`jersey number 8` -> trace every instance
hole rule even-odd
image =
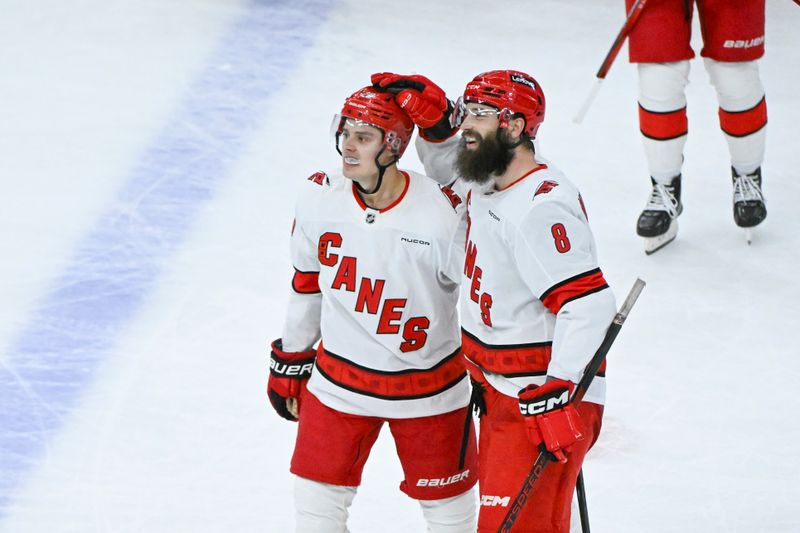
[[[555,223],[551,228],[551,233],[555,241],[555,247],[559,253],[566,253],[571,249],[571,245],[566,233],[566,230],[563,224],[559,223]]]

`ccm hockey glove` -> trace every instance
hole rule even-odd
[[[422,75],[402,75],[391,73],[376,73],[371,76],[372,85],[377,89],[394,93],[396,103],[407,112],[413,121],[420,129],[420,133],[427,141],[440,142],[450,137],[458,130],[452,126],[450,118],[454,108],[453,103],[448,100],[444,91],[432,81]]]
[[[529,438],[540,450],[550,452],[555,460],[562,463],[567,461],[564,451],[577,441],[583,438],[586,432],[583,422],[569,399],[575,384],[565,380],[555,379],[540,386],[530,385],[518,392],[520,409],[525,422]]]
[[[290,411],[287,402],[291,397],[297,400],[297,410],[299,414],[301,392],[305,389],[307,381],[310,377],[316,356],[316,350],[311,350],[300,352],[284,352],[282,348],[282,339],[276,339],[271,346],[270,373],[268,384],[268,395],[270,402],[277,413],[282,417],[291,421],[297,421],[297,417]]]

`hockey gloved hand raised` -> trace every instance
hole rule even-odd
[[[311,350],[300,352],[287,352],[283,351],[281,339],[276,339],[271,346],[270,373],[268,384],[268,395],[270,402],[277,413],[282,417],[291,421],[297,421],[300,407],[300,398],[312,371],[317,351]],[[296,402],[296,408],[289,407]]]
[[[564,451],[576,442],[584,437],[586,430],[578,412],[569,400],[575,384],[564,380],[556,379],[547,382],[542,386],[530,385],[518,392],[520,409],[525,422],[529,438],[540,450],[550,452],[555,460],[562,463],[567,461]]]
[[[420,135],[428,141],[439,142],[452,136],[458,130],[451,124],[451,117],[454,107],[453,103],[447,99],[445,92],[437,85],[426,77],[419,75],[402,75],[391,73],[376,73],[371,76],[371,82],[376,89],[393,93],[397,104],[406,111],[413,121],[420,129]]]

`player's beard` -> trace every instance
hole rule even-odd
[[[466,181],[481,184],[488,182],[493,176],[502,175],[508,167],[514,156],[514,149],[502,141],[502,135],[505,130],[498,129],[485,137],[475,132],[463,133],[459,146],[455,166],[459,176]],[[477,147],[473,149],[467,149],[463,136],[468,136],[477,141]]]

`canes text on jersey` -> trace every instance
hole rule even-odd
[[[407,302],[407,298],[382,298],[386,280],[366,277],[357,278],[357,257],[335,254],[330,250],[342,247],[343,238],[341,234],[333,232],[326,232],[320,236],[318,243],[318,257],[320,264],[328,267],[337,268],[331,287],[333,289],[357,293],[354,311],[361,313],[365,312],[379,316],[376,334],[395,334],[400,333],[402,313]],[[403,341],[399,347],[402,352],[417,351],[425,345],[427,338],[426,330],[430,325],[430,321],[426,316],[410,317],[403,325]]]
[[[466,249],[464,273],[467,278],[471,280],[469,295],[471,300],[479,305],[481,313],[481,319],[487,326],[492,327],[491,315],[492,299],[492,295],[487,292],[480,293],[481,285],[482,269],[476,265],[478,249],[476,245],[470,240],[469,235],[471,228],[471,218],[468,209],[467,214],[467,224]],[[471,202],[468,196],[468,205]]]

